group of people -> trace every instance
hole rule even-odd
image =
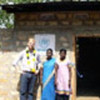
[[[53,57],[53,50],[49,48],[46,52],[46,60],[43,62],[41,61],[40,56],[36,50],[35,49],[35,40],[33,38],[29,38],[27,46],[25,49],[25,50],[22,51],[14,62],[13,65],[15,67],[17,66],[19,62],[21,62],[21,66],[22,72],[20,82],[20,100],[34,100],[33,92],[34,88],[34,83],[35,85],[37,75],[39,74],[40,76],[40,84],[42,88],[41,99],[42,100],[69,100],[69,96],[72,92],[71,87],[71,62],[66,58],[67,53],[66,49],[61,49],[59,53],[60,57],[56,59],[56,58]]]

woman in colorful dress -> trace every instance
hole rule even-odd
[[[54,73],[55,67],[55,62],[56,62],[55,58],[51,57],[53,56],[53,52],[52,49],[48,49],[46,53],[47,57],[45,62],[43,63],[43,67],[40,72],[42,74],[40,75],[43,85],[43,87],[41,100],[55,100],[55,85],[54,87],[55,79]]]
[[[60,60],[59,58],[56,62],[57,66],[55,68],[55,78],[56,92],[56,100],[69,100],[69,96],[71,92],[71,86],[70,88],[71,84],[71,70],[70,63],[66,58],[66,50],[65,49],[61,49],[60,52]]]

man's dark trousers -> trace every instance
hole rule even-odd
[[[25,72],[21,75],[20,86],[20,100],[34,100],[33,94],[34,86],[36,78],[36,75],[33,73],[29,72]]]

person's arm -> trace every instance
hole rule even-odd
[[[35,69],[39,70],[41,67],[41,62],[40,55],[38,53],[36,58],[37,62],[37,65],[36,63],[37,68]]]
[[[20,52],[20,53],[17,58],[13,63],[13,66],[16,67],[20,60],[21,61],[22,60],[24,53],[24,51]]]
[[[69,71],[69,88],[71,86],[71,82],[72,74],[72,69],[71,65],[68,65]]]
[[[36,74],[38,74],[39,73],[41,68],[43,67],[40,57],[39,53],[36,58],[37,62],[36,67]]]
[[[57,74],[58,68],[58,64],[55,64],[55,87],[57,84]]]
[[[41,67],[40,70],[40,85],[43,86],[42,80],[43,76],[43,67]]]

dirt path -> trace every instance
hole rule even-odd
[[[78,97],[77,100],[100,100],[100,97]]]

